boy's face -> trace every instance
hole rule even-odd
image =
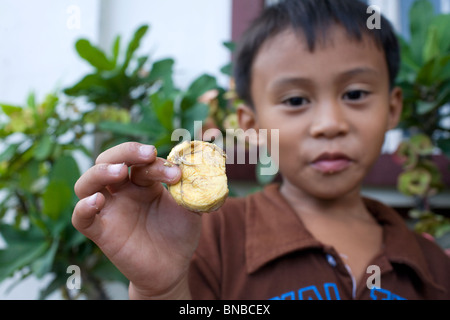
[[[383,143],[386,131],[395,127],[401,112],[402,98],[400,89],[396,88],[390,91],[387,65],[383,51],[366,35],[361,42],[349,38],[341,27],[335,26],[329,29],[328,40],[324,43],[318,42],[314,52],[309,51],[305,42],[291,30],[284,31],[263,44],[253,63],[251,92],[256,110],[241,108],[238,113],[242,129],[279,129],[279,155],[272,153],[272,158],[279,163],[280,171],[286,183],[307,194],[319,199],[333,199],[358,190],[361,182],[378,157]]]

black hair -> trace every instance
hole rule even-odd
[[[384,16],[380,14],[380,23],[379,28],[369,28],[367,22],[373,13],[368,9],[368,5],[358,0],[284,0],[273,6],[266,8],[259,17],[254,20],[243,36],[236,51],[234,65],[234,75],[237,95],[246,103],[253,107],[253,101],[251,95],[251,76],[253,62],[259,50],[267,40],[290,28],[298,34],[302,34],[306,39],[309,51],[313,52],[318,41],[327,39],[327,32],[329,28],[337,24],[343,27],[351,38],[362,41],[363,35],[367,35],[375,41],[376,45],[384,51],[389,73],[389,85],[392,90],[399,70],[400,60],[400,50],[397,38],[391,24]]]

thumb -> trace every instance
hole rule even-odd
[[[105,203],[105,199],[102,193],[98,192],[90,196],[80,200],[76,205],[73,212],[72,219],[72,223],[75,228],[89,238],[95,242],[95,239],[100,235],[101,231],[101,223],[98,223],[98,214],[101,210]]]

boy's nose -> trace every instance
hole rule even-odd
[[[337,103],[326,103],[316,105],[312,123],[310,128],[310,132],[313,137],[318,138],[323,137],[328,138],[332,138],[343,135],[347,134],[349,130],[349,126],[344,113],[343,107]]]

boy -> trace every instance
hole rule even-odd
[[[283,183],[267,186],[264,191],[244,198],[230,198],[217,213],[200,216],[178,207],[160,182],[172,184],[180,179],[179,168],[163,166],[165,159],[157,158],[155,147],[131,143],[122,144],[106,151],[97,158],[96,164],[81,177],[74,188],[81,199],[74,210],[73,224],[80,231],[93,240],[130,281],[129,296],[134,299],[377,299],[450,299],[450,260],[437,245],[411,232],[396,213],[381,203],[360,197],[360,189],[362,180],[379,155],[386,131],[396,126],[401,113],[402,93],[394,84],[399,64],[399,49],[391,25],[382,17],[381,29],[367,29],[367,6],[355,0],[287,0],[264,11],[247,32],[237,53],[235,76],[238,94],[248,104],[239,109],[238,116],[242,129],[279,129],[279,155],[271,155],[279,165]]]

